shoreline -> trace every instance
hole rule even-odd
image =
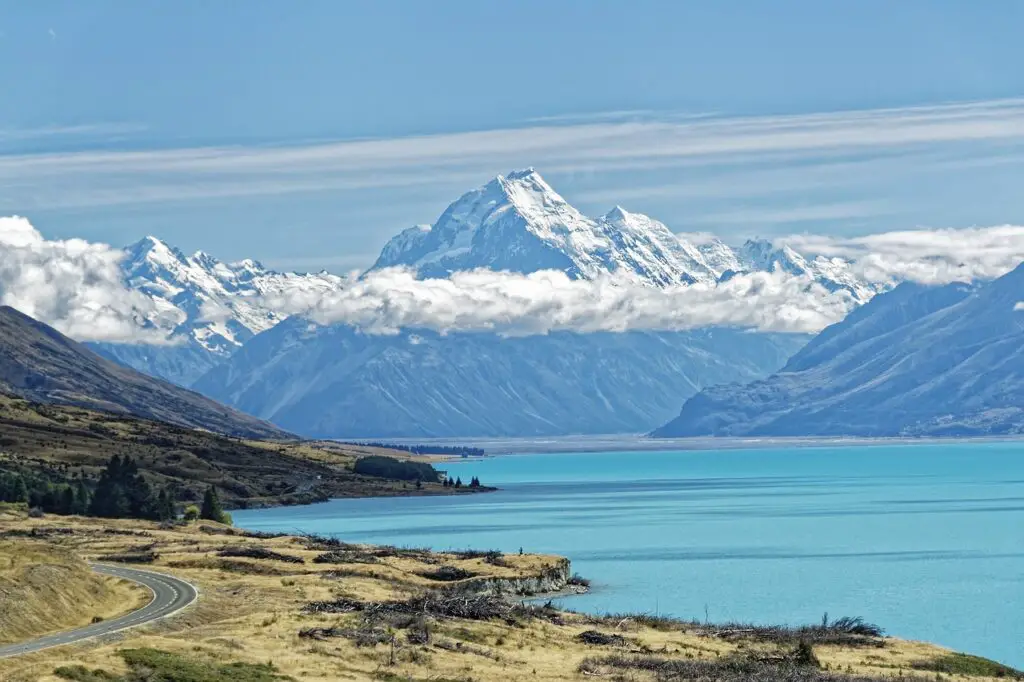
[[[648,452],[738,450],[786,448],[855,447],[877,447],[889,445],[919,445],[1024,442],[1024,434],[1014,435],[951,437],[870,437],[848,436],[820,437],[816,436],[796,437],[716,437],[650,438],[641,434],[603,434],[599,435],[575,435],[542,437],[408,439],[409,442],[436,444],[460,444],[485,449],[486,455],[469,457],[445,457],[434,462],[466,462],[502,456],[525,454],[560,454],[643,451]],[[407,439],[392,439],[398,444]]]

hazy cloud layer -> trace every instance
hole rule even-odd
[[[995,227],[896,231],[851,238],[840,238],[818,235],[797,235],[778,240],[805,254],[841,257],[854,262],[854,270],[870,281],[886,283],[907,280],[928,284],[943,284],[955,281],[995,278],[1011,270],[1024,260],[1024,226],[1003,225]]]
[[[32,154],[0,154],[0,203],[44,209],[116,205],[231,197],[447,184],[462,186],[477,182],[480,177],[519,166],[536,165],[551,173],[631,172],[686,166],[710,166],[768,159],[795,161],[859,154],[885,154],[959,143],[1024,141],[1024,100],[1010,99],[944,105],[771,116],[684,116],[640,112],[540,120],[520,127],[367,140],[345,140],[302,145],[218,146],[127,151],[98,150]]]
[[[144,329],[139,322],[139,312],[147,310],[151,304],[149,299],[124,287],[118,265],[123,252],[110,246],[77,239],[62,241],[47,240],[23,217],[0,218],[0,304],[11,306],[80,341],[140,341],[152,343],[166,342],[159,333]]]

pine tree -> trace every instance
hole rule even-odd
[[[176,514],[173,497],[165,487],[158,495],[156,508],[157,510],[157,518],[162,521],[172,520],[176,518]]]
[[[211,485],[205,493],[200,512],[200,518],[219,522],[223,522],[224,513],[217,495],[215,487]]]
[[[29,492],[26,484],[22,476],[15,474],[12,487],[11,498],[9,501],[14,502],[29,502]]]
[[[461,477],[457,477],[457,478],[454,485],[455,488],[459,488],[463,487],[463,484],[461,480]]]
[[[78,477],[74,484],[74,505],[72,510],[72,514],[83,515],[88,513],[90,505],[90,492],[84,480]]]
[[[57,513],[64,515],[69,515],[74,513],[75,505],[75,492],[73,487],[69,485],[65,485],[61,490]]]

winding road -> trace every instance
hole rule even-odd
[[[92,564],[93,570],[99,573],[131,581],[142,585],[152,592],[153,598],[147,605],[119,617],[76,629],[52,634],[30,641],[0,647],[0,659],[11,657],[78,642],[120,631],[155,621],[173,614],[193,603],[199,597],[196,588],[187,582],[165,574],[120,566],[101,564]]]

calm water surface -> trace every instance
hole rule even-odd
[[[444,465],[452,474],[503,487],[499,493],[453,497],[339,500],[312,506],[233,512],[236,523],[246,528],[334,534],[351,541],[443,548],[474,548],[547,552],[569,556],[576,571],[594,580],[593,593],[565,600],[571,608],[601,612],[641,611],[714,620],[802,623],[820,621],[822,614],[863,616],[898,636],[927,640],[1024,667],[1024,443],[1005,442],[660,452],[610,452],[506,456]]]

